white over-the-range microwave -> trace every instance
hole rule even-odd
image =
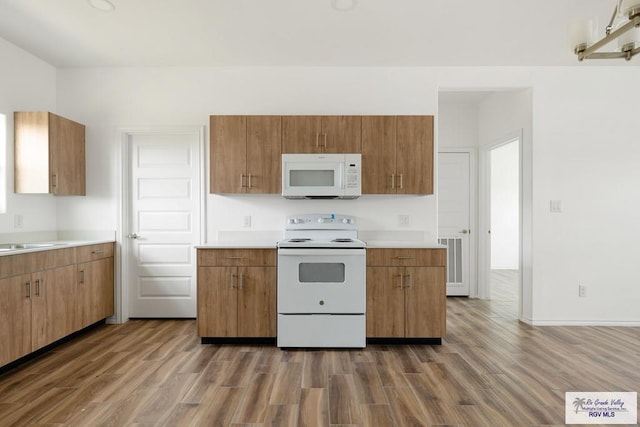
[[[310,198],[315,199],[353,199],[361,196],[361,154],[282,154],[282,194],[285,198],[296,199]]]

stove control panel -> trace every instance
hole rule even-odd
[[[324,229],[347,230],[352,230],[356,228],[356,218],[348,215],[332,214],[300,214],[302,215],[288,216],[286,220],[286,229],[290,230],[307,229]]]

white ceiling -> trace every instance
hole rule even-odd
[[[580,65],[572,52],[568,34],[569,25],[579,17],[594,17],[606,24],[617,0],[358,0],[351,11],[336,10],[331,4],[343,5],[347,0],[111,0],[116,7],[115,12],[101,12],[91,7],[87,0],[0,0],[0,37],[32,53],[57,67],[169,66],[489,66]],[[637,57],[628,64],[623,61],[590,62],[602,65],[639,65]]]

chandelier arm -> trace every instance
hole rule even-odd
[[[591,57],[596,58],[595,54],[597,50],[606,45],[627,31],[636,26],[640,26],[640,16],[636,16],[628,22],[585,49],[584,51],[578,53],[580,59],[587,58]],[[626,57],[626,54],[622,54],[624,55],[614,57]]]
[[[619,0],[615,7],[612,15],[608,25],[606,27],[605,34],[608,35],[610,34],[612,29],[613,29],[613,24],[620,8],[621,4],[622,4],[622,0]]]

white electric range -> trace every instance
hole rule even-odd
[[[366,243],[357,239],[356,220],[353,216],[330,214],[306,214],[288,217],[284,237],[278,244],[277,301],[278,320],[277,347],[337,347],[364,348],[366,343]]]

